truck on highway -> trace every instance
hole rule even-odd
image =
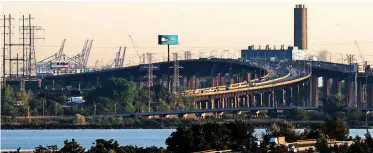
[[[82,104],[86,101],[85,100],[84,101],[82,96],[77,96],[79,97],[69,97],[67,100],[66,104]]]
[[[277,62],[277,58],[275,57],[270,57],[270,62],[273,63]]]

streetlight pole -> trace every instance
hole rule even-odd
[[[342,64],[344,64],[343,60],[344,62],[343,54],[339,53],[336,53],[340,55],[341,55],[342,59]]]
[[[330,57],[329,56],[330,62],[331,64],[331,56],[332,56],[331,52],[327,51],[325,52],[329,53]]]
[[[370,112],[368,111],[366,111],[365,116],[366,114],[365,124],[367,128],[368,126],[367,117]]]
[[[28,106],[27,112],[28,120],[29,124],[30,122],[30,114],[29,110],[30,106]]]
[[[94,116],[96,116],[96,105],[94,100]]]
[[[114,114],[116,114],[117,107],[116,106],[118,103],[115,103],[114,107],[115,107],[115,110]]]

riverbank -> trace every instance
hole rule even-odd
[[[232,122],[235,120],[175,120],[166,120],[162,121],[156,120],[144,120],[141,122],[137,122],[130,124],[101,124],[94,123],[80,124],[81,125],[75,124],[71,124],[49,123],[9,123],[1,124],[1,128],[10,130],[27,129],[174,129],[178,127],[188,126],[194,124],[217,123]],[[286,120],[249,120],[247,121],[257,128],[265,128],[270,126],[276,122],[282,122]],[[309,122],[301,121],[293,121],[293,122],[297,128],[305,128],[311,125],[316,124],[321,124],[323,121],[307,121]]]
[[[158,121],[154,121],[129,124],[104,124],[90,123],[78,125],[79,124],[71,124],[49,123],[9,123],[1,124],[1,129],[13,130],[42,129],[174,129],[180,127],[189,126],[195,124],[216,123],[233,122],[233,120],[215,121],[197,121],[199,120],[191,121],[186,120],[176,121]],[[249,120],[247,121],[257,128],[265,128],[270,126],[274,123],[279,122],[284,122],[285,120]],[[305,128],[314,125],[320,124],[324,121],[290,121],[299,129]],[[348,124],[351,128],[358,129],[362,129],[373,128],[372,126],[357,126],[353,124]]]

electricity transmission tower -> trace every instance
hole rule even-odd
[[[345,55],[347,56],[346,61],[347,59],[347,62],[350,66],[350,71],[351,73],[355,71],[355,69],[353,65],[354,65],[354,61],[356,60],[354,57],[354,55],[350,54]],[[357,73],[358,65],[356,65],[356,68],[355,81],[353,81],[352,75],[349,80],[351,81],[349,82],[355,82],[354,100],[354,103],[356,107],[357,105]],[[352,101],[352,97],[349,96],[349,99],[350,105],[353,104]],[[351,89],[349,95],[351,95],[352,89]],[[350,86],[348,87],[351,88]]]
[[[148,69],[147,76],[147,86],[149,91],[148,92],[149,96],[148,107],[148,112],[152,111],[151,110],[152,96],[151,88],[152,88],[154,84],[153,85],[153,80],[155,77],[153,74],[154,67],[153,66],[153,54],[151,53],[146,53],[146,57],[148,64],[147,71]],[[145,59],[145,56],[144,57]]]
[[[182,68],[184,68],[179,65],[178,54],[179,53],[173,53],[173,55],[174,65],[170,68],[173,68],[173,71],[174,73],[172,77],[173,78],[172,82],[173,80],[172,85],[172,94],[173,92],[176,96],[177,94],[177,90],[179,79],[181,76],[179,74],[179,69]]]
[[[30,14],[26,19],[24,15],[19,20],[19,33],[18,31],[20,41],[14,41],[13,35],[15,30],[13,30],[15,26],[13,22],[14,18],[9,14],[8,16],[4,15],[2,19],[3,23],[2,22],[1,28],[3,29],[2,34],[2,51],[2,80],[4,84],[7,79],[12,79],[16,81],[24,80],[25,81],[30,81],[31,75],[35,74],[35,67],[36,63],[35,52],[35,39],[43,39],[45,38],[34,36],[37,31],[45,30],[40,26],[35,26],[30,22],[35,18],[32,18]],[[21,85],[21,89],[25,86]]]
[[[147,70],[148,70],[147,76],[148,82],[147,80],[147,85],[149,89],[153,86],[153,77],[154,79],[153,70],[153,59],[152,61],[153,57],[153,54],[151,53],[146,53],[146,56],[148,64]]]

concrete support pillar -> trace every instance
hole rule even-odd
[[[342,93],[342,81],[338,81],[337,86],[337,93]]]
[[[223,97],[222,100],[222,107],[224,110],[225,106],[225,99],[227,99]]]
[[[234,97],[234,108],[238,108],[238,97]]]
[[[205,109],[209,109],[209,102],[207,100],[205,103]]]
[[[215,109],[215,101],[212,97],[210,102],[211,104],[211,109]]]
[[[364,87],[363,83],[358,81],[357,90],[357,97],[358,95],[357,100],[357,106],[361,108],[364,106]]]
[[[351,81],[349,80],[351,79],[346,78],[348,79],[343,80],[345,81],[344,86],[344,92],[346,104],[348,106],[352,106],[353,104],[352,105],[353,99],[353,85]]]
[[[284,106],[288,105],[286,103],[286,90],[283,89],[282,92],[282,105]]]
[[[296,106],[299,106],[300,105],[299,94],[299,87],[300,89],[299,85],[296,86],[291,88],[292,90],[292,96],[291,103]]]
[[[245,106],[250,107],[250,96],[248,95],[246,95],[246,101],[247,105]]]
[[[298,89],[298,93],[297,96],[298,102],[296,103],[300,106],[305,106],[309,104],[310,102],[309,98],[310,96],[310,85],[309,83],[311,82],[306,82],[301,85],[299,85],[297,89]]]
[[[325,76],[323,78],[323,95],[326,96],[331,96],[331,92],[330,94],[331,91],[330,89],[331,87],[330,82],[330,78]]]
[[[265,92],[263,93],[263,97],[262,102],[263,100],[263,105],[261,106],[270,106],[270,97],[269,99],[270,93],[269,92]]]
[[[199,103],[199,108],[201,111],[202,107],[202,102],[201,101],[197,103]]]
[[[257,104],[257,95],[253,95],[252,100],[253,98],[253,106],[255,107],[259,106]]]
[[[339,93],[341,93],[341,81],[339,79],[335,78],[333,78],[332,81],[331,95],[335,95]]]
[[[313,75],[312,75],[310,80],[309,83],[309,102],[308,106],[318,106],[318,98],[319,100],[318,93],[318,77]]]
[[[260,101],[259,104],[260,102],[259,106],[263,106],[263,93],[260,93]]]
[[[373,84],[371,83],[370,82],[367,86],[367,104],[368,108],[373,108]]]

